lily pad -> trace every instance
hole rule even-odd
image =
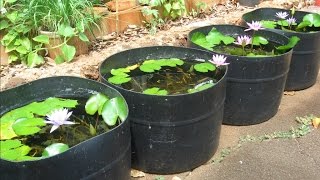
[[[204,62],[206,63],[201,63],[194,65],[194,69],[199,72],[203,72],[214,71],[216,69],[215,65],[211,64],[213,63]]]
[[[36,133],[40,131],[42,129],[38,127],[41,127],[46,125],[46,124],[42,118],[23,118],[16,120],[12,125],[12,127],[15,133],[16,134],[20,136],[21,135],[31,135]]]
[[[26,157],[26,155],[30,152],[31,148],[30,147],[23,144],[18,140],[8,140],[4,141],[0,141],[0,158],[3,159],[14,161],[18,161],[24,159],[32,159],[32,157]]]
[[[56,143],[52,144],[44,149],[43,153],[42,154],[43,157],[48,157],[56,155],[61,153],[64,152],[69,149],[69,146],[67,144],[61,143]]]
[[[149,88],[143,91],[143,94],[156,95],[167,95],[168,93],[168,91],[166,90],[161,90],[160,88],[154,87],[153,88]]]
[[[265,38],[261,36],[254,36],[253,41],[253,45],[257,45],[257,46],[261,45],[265,45],[268,44],[268,40]]]
[[[115,84],[117,85],[125,83],[130,81],[131,79],[132,78],[128,77],[130,75],[125,74],[127,75],[119,75],[113,76],[109,78],[108,77],[108,82],[113,83],[111,84]]]
[[[105,95],[101,93],[97,93],[97,94],[91,96],[87,101],[85,106],[85,110],[87,114],[92,115],[94,115],[98,110],[98,114],[101,115],[101,111],[103,106],[105,102],[109,100],[109,98]]]
[[[128,114],[128,109],[126,103],[124,99],[120,97],[116,97],[107,101],[104,105],[102,109],[102,113],[101,113],[104,120],[107,124],[107,125],[111,126],[115,125],[118,119],[118,118],[122,121],[123,121],[127,118]]]
[[[213,29],[210,31],[206,37],[206,39],[207,41],[216,45],[222,44],[221,43],[221,41],[226,45],[233,43],[236,40],[232,37],[227,35],[225,35],[220,32],[215,28],[211,28]]]
[[[214,44],[207,41],[206,36],[207,35],[203,35],[205,34],[198,32],[196,32],[192,35],[191,40],[192,42],[204,48],[212,51],[213,50],[212,46],[213,48]]]
[[[156,72],[154,71],[159,70],[161,69],[161,65],[160,65],[155,61],[157,60],[146,60],[148,61],[144,61],[142,65],[140,66],[140,70],[144,72]]]

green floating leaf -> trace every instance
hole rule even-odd
[[[128,77],[130,75],[116,75],[118,76],[113,76],[109,78],[108,77],[108,82],[113,83],[111,84],[115,84],[117,85],[125,83],[130,81],[131,79],[132,78]]]
[[[87,101],[85,106],[85,110],[87,114],[92,115],[94,115],[98,110],[98,112],[101,116],[101,113],[104,103],[110,99],[105,95],[101,93],[98,93],[91,96],[90,97]]]
[[[39,35],[33,38],[34,41],[46,44],[49,44],[49,37],[46,35]]]
[[[264,20],[259,22],[263,23],[262,24],[262,27],[271,29],[275,29],[277,25],[277,22],[274,21]]]
[[[307,27],[311,25],[311,22],[307,21],[303,21],[300,23],[299,24],[297,27],[297,29],[301,29]]]
[[[175,58],[171,58],[169,59],[163,59],[155,60],[154,63],[155,63],[161,66],[161,67],[163,66],[176,67],[178,64],[179,66],[184,64],[184,63],[181,59]]]
[[[143,93],[143,94],[156,95],[168,95],[168,91],[166,90],[160,90],[160,88],[154,87],[153,88],[149,88],[144,90]]]
[[[146,72],[156,72],[154,71],[159,70],[161,69],[161,65],[157,64],[156,61],[157,60],[148,60],[144,61],[142,65],[139,67],[141,71]]]
[[[111,74],[115,76],[118,75],[126,76],[126,77],[130,75],[126,74],[130,72],[130,70],[126,68],[119,68],[117,69],[113,69],[111,70]]]
[[[199,72],[203,72],[214,71],[216,69],[215,65],[214,65],[211,63],[206,62],[204,63],[199,63],[195,65],[194,64],[194,69]]]
[[[14,120],[12,121],[2,122],[1,120],[0,125],[0,140],[12,139],[13,138],[18,136],[14,131],[12,127],[12,126],[14,122]]]
[[[16,134],[20,136],[21,135],[31,135],[36,133],[40,131],[41,129],[38,127],[45,126],[46,124],[42,118],[22,118],[17,120],[12,124],[12,127],[15,133]]]
[[[265,38],[261,36],[254,36],[253,41],[253,45],[257,45],[257,46],[261,45],[265,45],[268,44],[268,40]]]
[[[55,143],[45,148],[42,154],[43,157],[48,157],[56,155],[64,152],[68,150],[69,148],[70,147],[66,144],[60,143]]]
[[[102,109],[102,116],[107,125],[112,126],[116,124],[118,118],[122,121],[123,121],[127,118],[128,114],[128,109],[126,103],[124,99],[120,97],[116,97],[107,101],[104,105]]]
[[[296,36],[291,36],[293,37],[290,37],[288,44],[277,47],[275,48],[278,50],[282,51],[286,51],[290,49],[295,47],[295,46],[300,40],[300,38]]]
[[[308,14],[303,17],[303,22],[308,22],[311,24],[308,26],[312,27],[310,26],[319,27],[320,27],[320,14],[312,13]]]
[[[17,161],[21,159],[25,159],[25,156],[30,152],[31,148],[28,146],[22,144],[21,141],[17,140],[7,140],[5,141],[0,141],[0,158],[3,159],[14,161]]]
[[[204,48],[212,51],[213,50],[212,46],[213,48],[214,44],[207,41],[206,37],[203,33],[199,32],[196,32],[192,35],[191,40],[192,42]]]
[[[191,89],[188,90],[188,93],[193,93],[201,91],[209,88],[215,85],[215,83],[214,83],[210,81],[211,82],[208,82],[202,83],[196,86],[195,88]]]
[[[220,32],[215,28],[212,28],[211,30],[206,37],[206,40],[211,43],[215,45],[217,45],[221,44],[221,41],[226,45],[233,43],[236,40],[233,37],[225,35]]]
[[[280,20],[276,22],[278,25],[286,27],[289,26],[288,22],[285,20]]]

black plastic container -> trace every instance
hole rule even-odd
[[[44,159],[34,161],[14,162],[0,159],[0,180],[18,180],[41,179],[45,180],[54,179],[52,180],[63,179],[69,180],[74,179],[109,179],[126,180],[130,179],[131,157],[131,141],[129,120],[126,120],[117,127],[107,132],[87,140],[79,144],[60,154]],[[40,101],[50,97],[80,98],[79,97],[87,98],[95,92],[101,92],[111,97],[122,97],[120,93],[108,86],[91,80],[74,77],[52,77],[38,80],[19,86],[15,88],[0,92],[0,97],[1,101],[0,110],[1,115],[8,111],[25,105],[35,101]]]
[[[320,28],[318,28],[318,31],[310,32],[301,32],[285,31],[278,29],[268,29],[270,30],[284,35],[288,37],[295,36],[299,37],[300,39],[299,43],[294,47],[292,57],[290,68],[285,88],[285,90],[301,90],[313,86],[316,82],[320,66]],[[246,25],[246,22],[265,20],[276,20],[275,14],[278,12],[286,12],[290,15],[290,10],[281,9],[275,8],[261,8],[247,13],[242,16],[242,21],[243,25]],[[310,12],[296,11],[294,15],[298,23],[302,21],[303,17]]]
[[[271,57],[251,57],[227,55],[226,56],[229,63],[227,79],[227,90],[223,123],[231,125],[249,125],[261,123],[268,120],[276,114],[280,104],[289,68],[291,58],[292,50],[287,53]],[[216,25],[212,26],[206,26],[195,29],[190,32],[188,38],[188,46],[203,49],[203,48],[191,42],[191,37],[196,32],[200,32],[207,35],[213,27],[214,27],[223,34],[234,35],[249,35],[250,32],[244,32],[244,27],[229,25]],[[269,31],[258,31],[255,35],[260,35],[266,38],[270,41],[280,44],[288,44],[288,38],[279,34]]]
[[[114,54],[106,59],[100,66],[100,74],[103,82],[117,89],[127,100],[130,112],[129,119],[131,124],[132,140],[132,166],[137,169],[147,172],[161,174],[167,174],[180,172],[190,170],[208,161],[214,154],[218,146],[223,114],[223,109],[225,97],[225,89],[226,83],[224,75],[215,86],[199,92],[190,94],[160,96],[144,94],[127,90],[108,83],[105,76],[112,69],[134,64],[147,59],[172,58],[176,58],[192,60],[197,59],[211,59],[213,54],[203,51],[189,48],[165,46],[159,46],[157,47],[148,47],[133,49]]]

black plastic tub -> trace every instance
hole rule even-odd
[[[201,59],[211,59],[213,54],[203,51],[189,48],[165,46],[156,46],[133,49],[117,53],[107,58],[100,66],[100,75],[103,82],[117,89],[127,100],[130,112],[129,119],[131,124],[132,140],[132,167],[147,172],[159,174],[165,174],[176,173],[190,170],[208,161],[214,154],[218,146],[223,114],[223,109],[225,97],[225,88],[226,84],[225,73],[215,86],[196,93],[188,94],[159,96],[153,95],[148,95],[124,89],[120,87],[109,84],[105,75],[112,69],[128,66],[147,59],[171,58],[190,59],[188,60]],[[226,73],[226,67],[222,70]]]
[[[300,39],[299,43],[294,47],[292,57],[290,68],[285,88],[285,90],[301,90],[313,86],[316,82],[320,66],[320,27],[317,31],[309,32],[301,32],[285,31],[278,29],[268,29],[270,30],[284,35],[288,37],[294,36],[298,36]],[[265,20],[276,20],[275,14],[278,12],[286,12],[290,15],[290,10],[281,9],[277,8],[261,8],[247,13],[242,16],[242,21],[243,25],[246,25],[246,22]],[[294,15],[298,23],[302,21],[303,17],[311,12],[296,11]]]
[[[53,179],[108,179],[126,180],[130,179],[131,160],[131,141],[129,120],[126,120],[118,126],[108,132],[101,134],[72,147],[63,153],[47,158],[33,161],[15,162],[0,159],[0,180],[6,180]],[[49,97],[76,98],[83,97],[87,98],[95,92],[101,92],[111,97],[122,97],[120,93],[114,89],[105,85],[91,80],[74,77],[51,77],[38,80],[19,86],[15,88],[0,92],[0,97],[1,101],[0,110],[1,115],[8,111],[25,105],[35,101],[40,101]]]
[[[267,57],[252,57],[240,56],[226,55],[228,63],[230,63],[228,67],[226,99],[225,104],[223,124],[234,125],[250,125],[265,122],[276,114],[281,101],[282,96],[289,68],[291,58],[292,50],[288,52],[280,55]],[[242,35],[246,34],[243,27],[231,25],[215,25],[213,26],[207,26],[198,28],[191,31],[188,36],[188,45],[191,47],[203,49],[203,48],[191,42],[192,35],[196,32],[200,32],[207,35],[213,27],[214,27],[223,34],[234,35]],[[255,33],[264,37],[273,42],[280,44],[287,44],[288,38],[279,34],[269,31],[259,31]]]

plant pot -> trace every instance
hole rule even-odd
[[[0,41],[0,65],[4,65],[2,66],[8,65],[8,53],[5,52],[5,48]],[[2,31],[0,31],[0,40],[2,40],[4,36],[4,32]]]
[[[223,123],[230,125],[250,125],[265,122],[276,114],[281,100],[289,68],[291,58],[292,50],[287,53],[275,56],[261,57],[251,57],[243,56],[227,55],[227,61],[230,63],[228,67],[226,98]],[[232,25],[214,25],[197,28],[191,31],[188,36],[188,46],[202,49],[202,47],[191,42],[191,38],[194,33],[199,32],[207,35],[214,26],[221,34],[236,35],[252,35],[248,33],[244,32],[244,27]],[[288,39],[284,36],[273,32],[260,30],[255,35],[260,35],[266,38],[270,41],[283,45],[288,43]]]
[[[53,59],[57,58],[55,57],[62,54],[60,48],[49,49],[51,48],[59,45],[63,43],[63,39],[60,36],[53,32],[44,31],[40,31],[40,35],[41,34],[49,36],[49,44],[46,44],[45,47],[48,48],[48,56]],[[77,56],[83,54],[88,54],[89,50],[88,45],[89,44],[79,39],[79,37],[72,37],[67,43],[67,44],[75,47],[76,48],[76,52],[75,56]]]
[[[299,43],[294,47],[293,52],[290,68],[285,88],[285,90],[301,90],[313,86],[316,82],[320,66],[320,27],[319,30],[314,32],[301,32],[285,31],[277,29],[270,29],[270,30],[284,35],[288,37],[294,36],[298,36],[300,39]],[[290,14],[289,10],[280,9],[276,8],[261,8],[242,15],[243,24],[247,24],[245,23],[248,22],[260,20],[274,20],[276,12],[285,11]],[[294,16],[297,20],[297,22],[301,22],[304,15],[308,14],[308,12],[296,11]]]
[[[104,27],[106,27],[108,33],[114,32],[121,33],[119,32],[124,32],[128,27],[128,25],[133,25],[142,26],[145,19],[145,18],[141,12],[142,8],[141,6],[138,7],[122,11],[109,13],[108,15],[102,18],[102,23]],[[117,28],[118,25],[118,30]],[[118,20],[117,18],[118,16]]]
[[[116,12],[117,10],[117,6],[116,8],[117,4],[116,1],[118,1],[118,11],[128,10],[129,9],[133,8],[138,5],[138,4],[137,0],[112,0],[107,3],[106,4],[111,11]]]
[[[132,167],[147,172],[161,174],[167,174],[180,172],[190,170],[208,161],[215,152],[218,146],[223,114],[223,108],[225,96],[225,77],[226,69],[223,70],[223,77],[218,81],[216,85],[200,92],[189,94],[159,96],[153,95],[149,95],[127,90],[123,88],[109,83],[106,75],[112,69],[134,64],[148,59],[171,58],[177,58],[191,60],[198,59],[211,59],[212,55],[207,52],[190,48],[163,46],[156,46],[133,49],[117,53],[109,57],[101,64],[100,69],[101,81],[119,90],[126,99],[128,103],[130,112],[129,119],[131,124],[132,142]]]
[[[0,159],[0,179],[4,180],[21,179],[117,179],[126,180],[130,178],[130,164],[131,154],[129,121],[125,120],[120,125],[109,131],[82,142],[72,147],[66,151],[57,155],[37,160],[16,162]],[[86,79],[74,77],[51,77],[37,80],[20,86],[15,88],[0,92],[0,97],[2,102],[0,106],[0,111],[1,115],[7,112],[35,101],[41,101],[49,97],[74,98],[87,98],[95,92],[101,92],[111,97],[122,97],[120,93],[114,89],[110,87],[94,81]]]
[[[260,2],[260,0],[238,0],[239,4],[243,6],[246,6],[253,7],[259,4]]]

